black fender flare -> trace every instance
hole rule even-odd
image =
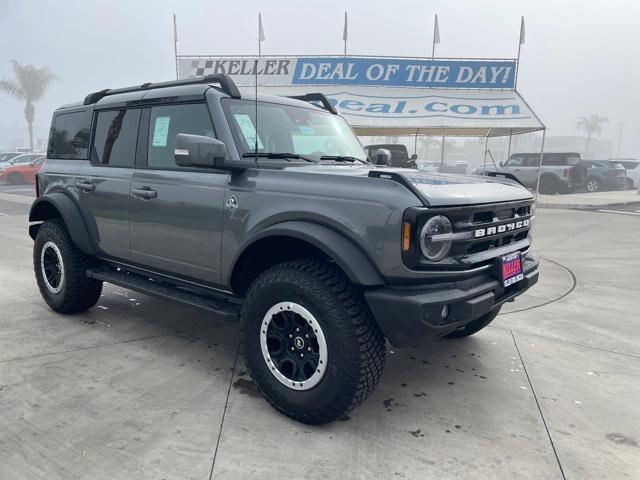
[[[283,236],[294,238],[307,242],[320,250],[337,264],[354,284],[365,286],[381,285],[385,283],[374,264],[362,250],[352,241],[343,235],[328,227],[314,222],[294,220],[270,225],[251,238],[236,254],[228,275],[230,280],[239,260],[244,252],[257,242],[268,237]]]
[[[79,208],[71,197],[61,192],[54,192],[39,198],[32,204],[29,215],[29,222],[43,222],[56,216],[54,210],[57,212],[64,222],[75,245],[82,251],[87,254],[92,255],[96,253],[87,227],[84,222],[83,217]],[[29,235],[34,240],[42,223],[31,223],[29,227]]]

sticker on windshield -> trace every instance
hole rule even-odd
[[[248,146],[252,149],[255,147],[256,137],[256,130],[251,119],[249,115],[243,114],[234,114],[234,117],[241,131]],[[259,136],[257,137],[258,149],[264,149],[264,147]]]
[[[315,134],[315,130],[313,127],[307,126],[300,126],[299,129],[300,132],[304,134],[310,135],[314,135]]]
[[[167,147],[168,132],[169,134],[170,116],[162,116],[155,119],[153,134],[152,146],[157,147]]]

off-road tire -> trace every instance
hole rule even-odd
[[[33,258],[34,270],[38,286],[42,296],[51,309],[59,313],[72,314],[84,311],[94,306],[100,298],[103,282],[86,277],[86,271],[96,265],[96,260],[80,251],[73,242],[62,220],[58,219],[52,219],[43,223],[39,229],[34,243]],[[61,255],[64,273],[59,283],[61,287],[59,292],[52,291],[47,285],[44,278],[41,265],[41,252],[47,242],[54,243]]]
[[[544,177],[540,179],[539,193],[547,195],[552,195],[558,193],[560,189],[559,182],[555,178],[551,177]]]
[[[443,338],[451,339],[455,339],[464,338],[472,335],[478,332],[483,329],[491,323],[497,315],[501,309],[497,309],[469,323],[463,327],[452,332],[444,336]]]
[[[363,402],[374,389],[380,378],[384,364],[386,349],[384,336],[373,318],[360,288],[352,284],[341,270],[331,263],[313,259],[307,259],[279,264],[267,270],[257,277],[250,286],[241,313],[245,362],[251,376],[261,393],[272,406],[285,415],[297,421],[308,424],[325,424],[341,418],[348,412]],[[294,390],[280,382],[271,372],[260,347],[260,333],[264,318],[269,309],[280,302],[295,302],[305,308],[315,317],[326,339],[328,358],[325,372],[318,384],[307,390]]]

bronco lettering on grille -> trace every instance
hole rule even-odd
[[[480,238],[518,230],[526,228],[530,226],[530,219],[526,219],[517,221],[489,227],[476,229],[474,231],[474,238]]]

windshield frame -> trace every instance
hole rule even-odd
[[[255,150],[245,148],[238,126],[235,122],[230,108],[234,103],[247,102],[254,104],[254,99],[235,99],[226,97],[221,99],[222,108],[230,131],[240,158],[249,158]],[[355,133],[353,129],[341,115],[334,114],[323,109],[318,108],[311,104],[307,105],[300,105],[274,101],[258,100],[258,106],[265,105],[273,105],[278,107],[293,108],[298,108],[312,111],[315,114],[336,116],[344,124],[355,140],[360,150],[361,157],[355,157],[366,164],[370,163],[367,153],[359,138]],[[319,164],[334,163],[344,164],[348,162],[336,160],[321,160],[319,155],[313,155],[294,151],[284,152],[277,151],[271,152],[266,149],[258,150],[258,156],[270,153],[281,154],[295,154],[313,159],[314,161],[299,160],[293,159],[268,159],[263,156],[262,161],[266,160],[270,162],[283,162],[285,163],[298,162],[305,165],[317,165]],[[260,129],[260,116],[258,119],[258,134]],[[341,155],[344,156],[354,156],[352,155]]]

